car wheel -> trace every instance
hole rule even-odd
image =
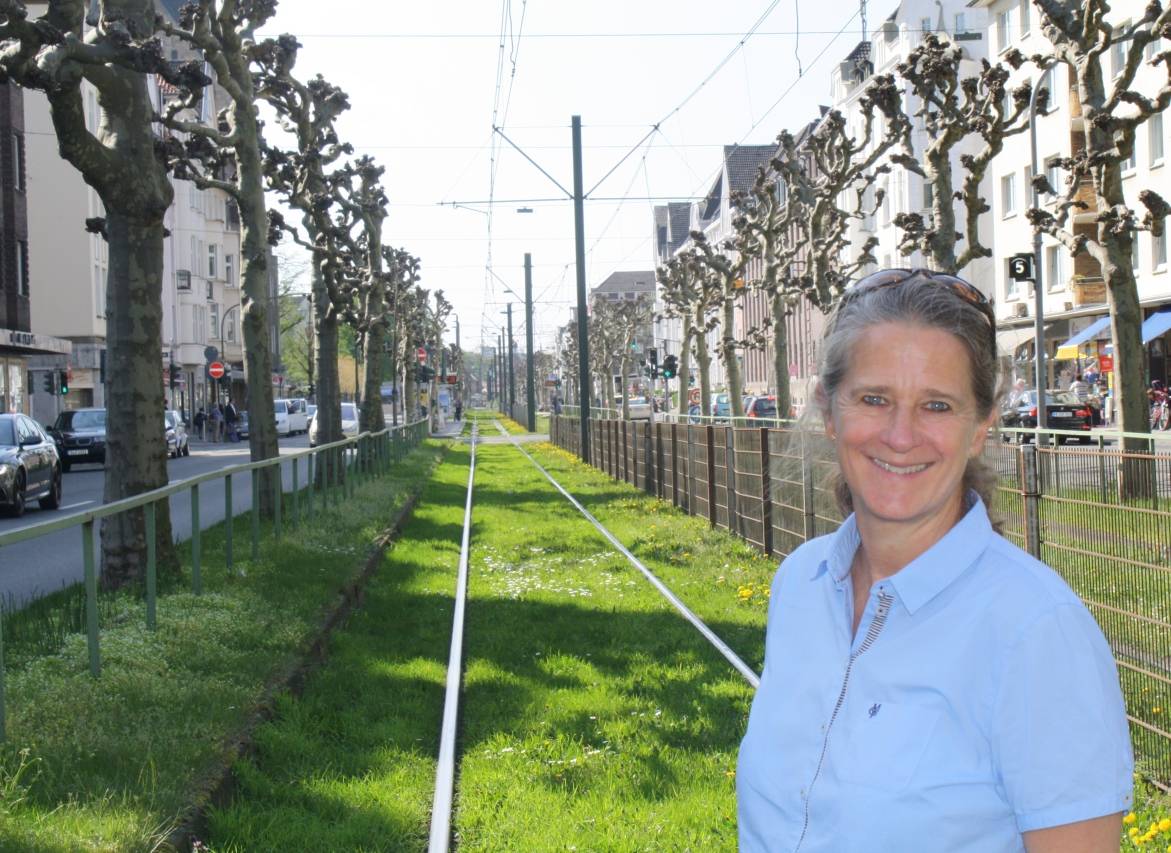
[[[9,514],[13,517],[18,518],[24,515],[25,507],[25,476],[23,471],[17,473],[13,495],[13,499],[9,509]]]
[[[189,442],[184,445],[183,450],[183,457],[190,457],[190,448]]]
[[[64,472],[69,472],[71,468],[71,463],[67,460],[62,460],[61,465],[61,470]]]
[[[62,490],[62,480],[60,470],[54,470],[50,491],[48,495],[40,499],[39,504],[42,509],[49,510],[55,510],[59,508],[61,504]]]

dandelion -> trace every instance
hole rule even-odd
[[[730,769],[725,771],[725,776],[728,778],[735,778],[736,774],[735,769]]]
[[[1130,812],[1124,817],[1123,822],[1125,824],[1130,825],[1135,823],[1137,819],[1134,812]]]
[[[1161,707],[1157,706],[1152,709],[1153,714],[1160,714],[1162,710]]]
[[[1164,818],[1159,821],[1158,827],[1160,831],[1165,832],[1171,830],[1171,819]]]

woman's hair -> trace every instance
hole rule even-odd
[[[870,287],[842,299],[830,320],[820,346],[818,389],[815,397],[821,416],[827,420],[836,395],[849,370],[854,351],[863,333],[872,326],[887,323],[913,324],[950,333],[962,344],[968,355],[967,364],[978,417],[985,418],[995,409],[1002,392],[999,382],[1000,369],[996,351],[995,332],[990,315],[946,283],[933,280],[931,271],[908,273],[907,279],[895,285]],[[991,508],[997,476],[980,455],[968,460],[963,480],[964,491],[974,490],[987,506]],[[839,470],[834,485],[834,495],[839,508],[844,515],[853,511],[852,495]]]

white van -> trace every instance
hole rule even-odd
[[[279,436],[288,436],[308,432],[308,423],[307,402],[304,398],[274,399],[274,409],[277,431]]]

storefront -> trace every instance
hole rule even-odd
[[[29,380],[28,359],[33,356],[50,355],[69,356],[72,346],[70,341],[49,336],[16,330],[0,329],[0,412],[31,414],[31,397],[34,389]]]

